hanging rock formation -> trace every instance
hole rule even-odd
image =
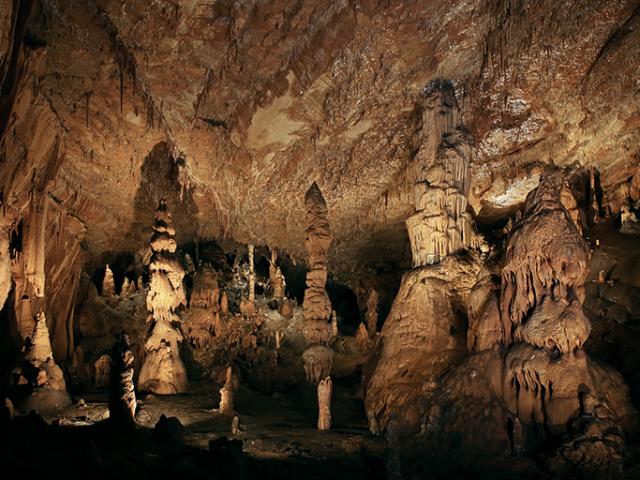
[[[308,346],[303,355],[304,364],[307,381],[316,384],[330,376],[333,356],[333,351],[329,345],[332,338],[331,321],[331,303],[325,289],[327,278],[327,253],[332,240],[327,217],[328,209],[322,194],[315,181],[305,195],[305,204],[307,211],[307,228],[305,234],[305,245],[308,255],[308,271],[306,277],[306,287],[303,304],[304,314],[304,322],[303,331]]]
[[[422,119],[422,143],[414,160],[419,173],[415,188],[415,201],[416,213],[406,221],[412,249],[414,269],[404,275],[397,295],[381,332],[382,346],[378,363],[368,382],[365,403],[371,431],[382,432],[393,415],[398,425],[415,427],[424,413],[422,398],[436,388],[439,376],[448,368],[462,360],[466,352],[465,319],[459,312],[462,308],[460,297],[465,297],[472,286],[480,266],[475,255],[449,256],[476,242],[476,235],[472,230],[471,216],[467,211],[468,169],[470,154],[470,138],[459,122],[459,115],[452,84],[446,81],[435,81],[426,89]]]
[[[137,404],[133,380],[134,372],[134,356],[131,349],[128,335],[123,331],[118,337],[111,353],[111,360],[109,391],[109,404],[110,420],[116,425],[125,427],[135,425],[135,417]]]
[[[176,254],[175,230],[172,224],[171,215],[168,211],[166,201],[162,199],[155,214],[154,232],[150,242],[153,253],[149,267],[150,273],[150,283],[147,298],[147,309],[149,313],[149,320],[152,324],[150,335],[146,342],[146,356],[139,377],[139,390],[162,394],[172,394],[184,392],[187,386],[187,377],[185,368],[180,356],[180,345],[183,340],[183,336],[180,330],[181,319],[177,312],[178,308],[186,304],[186,299],[183,284],[184,270]]]

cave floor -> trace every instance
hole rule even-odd
[[[238,435],[230,435],[231,419],[216,412],[219,397],[215,386],[200,388],[188,394],[166,397],[150,395],[139,400],[138,428],[134,431],[116,432],[107,426],[107,394],[101,393],[80,395],[86,405],[75,405],[64,410],[44,417],[47,423],[28,417],[18,417],[14,419],[0,451],[0,462],[16,471],[14,478],[42,478],[52,471],[59,472],[65,478],[242,478],[271,478],[296,477],[306,479],[366,479],[386,478],[383,441],[369,433],[361,404],[354,401],[348,389],[337,386],[334,392],[332,430],[320,433],[316,428],[314,388],[298,388],[286,394],[262,394],[242,388],[236,393],[234,400],[241,430]],[[230,466],[222,477],[219,466],[208,451],[209,441],[225,436],[242,440],[244,475],[239,474],[236,466]],[[152,430],[162,414],[168,417],[176,417],[184,427],[182,439],[161,438]]]

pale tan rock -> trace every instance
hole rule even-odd
[[[331,377],[327,376],[318,383],[317,391],[319,411],[317,428],[321,431],[325,431],[331,429],[331,408],[332,386]]]
[[[232,367],[229,366],[226,371],[226,379],[225,383],[219,392],[221,397],[220,401],[219,412],[224,415],[229,416],[235,415],[233,399],[234,386],[233,375]]]
[[[369,346],[370,342],[369,332],[368,334],[367,328],[363,322],[361,322],[356,332],[355,337],[357,343],[361,348],[365,349]]]
[[[94,364],[95,376],[95,380],[94,384],[96,388],[105,388],[109,386],[110,382],[111,369],[112,363],[111,356],[108,354],[103,354],[98,358]]]
[[[0,309],[3,308],[11,289],[11,262],[9,248],[9,241],[8,234],[2,229],[0,229]]]
[[[153,255],[149,266],[150,272],[150,282],[146,303],[152,325],[151,332],[145,344],[146,354],[138,379],[140,390],[161,394],[172,394],[184,392],[187,387],[187,377],[186,370],[179,353],[183,336],[176,324],[180,325],[181,319],[175,311],[187,302],[182,282],[184,271],[174,251],[165,243],[154,243],[154,238],[174,235],[171,216],[167,209],[166,201],[162,199],[156,212],[153,237],[151,242]],[[155,250],[154,245],[159,246],[160,250]]]
[[[105,271],[102,283],[102,296],[109,298],[114,298],[116,295],[115,282],[113,273],[108,263],[105,268]]]

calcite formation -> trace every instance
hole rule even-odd
[[[319,407],[318,420],[317,428],[322,431],[331,429],[331,411],[332,385],[331,377],[326,377],[319,382],[317,388],[318,403]]]
[[[134,425],[137,406],[134,383],[133,379],[134,375],[134,356],[131,350],[129,338],[125,332],[121,332],[118,336],[111,353],[111,362],[109,386],[109,404],[110,420],[116,425],[125,427]]]
[[[220,395],[220,399],[219,412],[224,415],[229,416],[235,415],[233,396],[234,391],[233,370],[230,365],[226,370],[225,378],[225,382],[223,386],[219,391]]]
[[[193,286],[189,302],[189,309],[185,315],[184,320],[186,333],[192,346],[196,348],[201,348],[209,345],[214,334],[219,335],[221,331],[219,320],[219,313],[220,309],[219,300],[219,295],[220,291],[215,270],[209,264],[205,264],[196,273],[193,280]],[[216,328],[216,319],[217,318],[218,325]]]
[[[116,297],[116,292],[114,276],[112,271],[108,263],[105,268],[104,276],[103,278],[101,291],[103,296],[110,298]]]
[[[35,319],[35,326],[32,335],[26,338],[21,360],[18,366],[12,370],[13,382],[17,385],[27,385],[31,388],[28,397],[20,403],[19,408],[24,411],[34,410],[41,412],[46,412],[70,405],[71,401],[66,389],[66,384],[62,370],[54,361],[47,322],[44,313],[38,313]]]
[[[565,186],[572,172],[550,168],[542,175],[539,186],[528,195],[522,217],[514,226],[506,245],[505,255],[499,281],[496,272],[501,266],[490,260],[478,275],[468,301],[470,324],[468,339],[469,350],[477,352],[441,378],[439,387],[431,394],[423,397],[426,407],[421,423],[424,443],[441,448],[493,453],[510,449],[515,452],[533,452],[542,441],[565,435],[563,442],[549,462],[549,468],[562,475],[578,471],[583,475],[614,475],[619,472],[624,432],[631,433],[636,429],[637,414],[629,400],[629,391],[620,374],[589,357],[582,348],[590,333],[590,324],[582,310],[590,250],[566,205],[575,207],[577,202],[568,200]]]
[[[366,328],[370,337],[374,337],[378,330],[378,318],[379,298],[377,293],[375,289],[371,289],[367,297],[366,303],[366,307],[365,318]]]
[[[398,425],[415,426],[424,412],[422,398],[436,388],[438,376],[464,357],[466,347],[464,329],[465,319],[457,312],[461,307],[459,298],[468,292],[479,267],[478,259],[473,256],[451,255],[475,244],[477,238],[467,206],[466,196],[469,186],[470,138],[461,124],[453,86],[449,81],[434,81],[425,89],[422,115],[421,144],[413,160],[417,174],[415,189],[416,213],[407,220],[414,269],[404,275],[397,295],[381,332],[382,344],[379,360],[368,382],[365,403],[371,430],[377,433],[384,430],[393,415]]]
[[[9,239],[7,233],[0,229],[0,309],[2,309],[9,295],[11,288],[11,262],[9,250]]]
[[[140,390],[162,394],[172,394],[184,392],[187,387],[187,374],[180,355],[180,344],[184,340],[180,328],[181,320],[177,310],[186,303],[183,281],[184,271],[176,253],[175,232],[166,201],[162,198],[156,212],[151,243],[152,255],[149,267],[150,283],[146,302],[151,326],[150,335],[146,342],[146,356],[138,379]]]
[[[303,304],[304,314],[304,323],[303,332],[309,346],[309,350],[313,349],[313,353],[305,354],[305,369],[307,373],[308,380],[315,383],[330,375],[331,367],[332,350],[327,346],[331,338],[331,304],[325,288],[327,277],[327,253],[332,240],[327,217],[327,205],[315,181],[305,195],[305,203],[307,210],[307,220],[308,226],[305,233],[305,247],[308,253],[308,271],[306,277],[306,287]]]
[[[432,82],[425,90],[425,97],[422,118],[422,131],[423,141],[413,161],[416,162],[417,177],[414,190],[415,202],[415,214],[408,218],[406,222],[412,249],[413,266],[418,267],[436,263],[443,257],[461,250],[472,245],[474,238],[471,215],[467,210],[468,203],[467,198],[469,187],[469,165],[471,158],[471,136],[460,124],[460,116],[453,86],[450,82],[443,80]]]
[[[305,245],[308,255],[308,271],[306,277],[306,286],[303,303],[304,315],[304,321],[303,332],[308,345],[303,354],[303,359],[307,380],[315,384],[329,377],[331,373],[333,351],[329,345],[332,338],[331,321],[332,310],[330,301],[325,288],[327,277],[327,253],[332,240],[327,215],[328,211],[327,205],[317,184],[314,182],[305,195],[305,204],[307,211],[307,228],[305,232]]]

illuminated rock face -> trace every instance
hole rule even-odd
[[[138,380],[140,390],[161,394],[172,394],[184,392],[187,387],[187,377],[186,370],[180,356],[180,344],[184,340],[180,328],[181,320],[176,310],[187,303],[183,285],[184,270],[176,254],[175,232],[170,214],[167,209],[166,201],[161,200],[155,216],[154,231],[151,241],[152,255],[149,267],[150,275],[150,283],[147,298],[147,308],[152,326],[150,335],[146,342],[146,355]]]

